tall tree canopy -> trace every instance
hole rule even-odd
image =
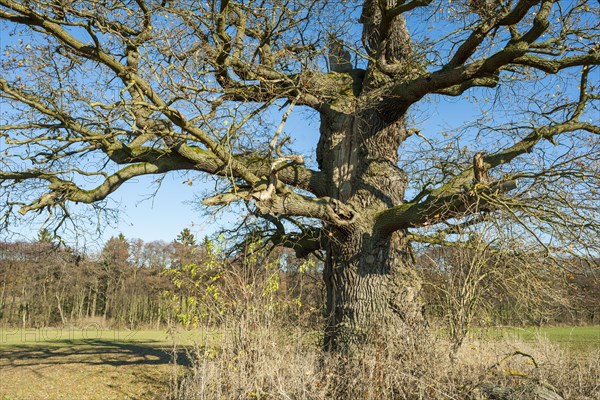
[[[455,234],[467,228],[476,233],[478,222],[491,215],[508,223],[497,228],[519,235],[528,234],[547,254],[563,247],[577,254],[587,250],[599,231],[598,204],[600,148],[598,118],[599,11],[596,2],[535,0],[346,0],[166,0],[0,1],[3,55],[0,89],[2,108],[0,177],[1,221],[6,226],[17,213],[48,212],[59,222],[70,215],[71,203],[99,204],[128,180],[144,175],[183,171],[217,176],[216,192],[203,201],[208,207],[243,202],[271,228],[271,239],[302,254],[324,251],[327,298],[326,348],[344,349],[385,332],[408,338],[421,324],[420,284],[411,255],[411,242],[458,244],[469,237]],[[311,109],[321,122],[314,162],[294,150],[294,140],[286,135],[285,123],[291,113]],[[441,132],[419,130],[419,120],[439,119],[437,104],[456,96],[471,98],[463,104],[464,114],[477,114],[472,125],[455,126]]]

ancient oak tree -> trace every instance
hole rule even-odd
[[[70,218],[73,203],[99,204],[124,183],[139,176],[184,171],[217,177],[216,191],[205,198],[204,205],[214,207],[240,202],[269,225],[273,242],[294,248],[299,256],[322,251],[327,298],[325,345],[327,349],[345,349],[383,335],[411,340],[423,323],[420,283],[411,250],[414,243],[461,244],[457,227],[476,229],[479,220],[491,214],[512,222],[501,228],[528,235],[549,253],[562,246],[580,253],[597,234],[599,128],[597,118],[599,46],[598,7],[595,1],[501,0],[355,0],[143,0],[29,1],[0,0],[3,54],[0,93],[2,101],[0,181],[1,221],[6,227],[18,214],[47,213],[57,223]],[[293,149],[303,138],[287,135],[286,120],[297,112],[311,113],[320,124],[312,158]],[[443,115],[449,98],[461,99],[460,114],[472,116],[460,122],[456,115]],[[451,127],[440,130],[444,118]]]

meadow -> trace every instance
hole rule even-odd
[[[533,342],[541,338],[545,338],[552,343],[560,344],[565,349],[584,352],[600,348],[600,326],[557,326],[555,327],[524,327],[526,328],[511,327],[499,328],[487,331],[491,336],[498,338],[514,337],[526,342]]]
[[[0,400],[63,399],[151,399],[166,391],[173,373],[177,371],[174,367],[173,347],[176,339],[165,331],[147,330],[132,331],[126,330],[106,330],[95,328],[80,328],[72,327],[61,329],[0,329]],[[185,365],[185,359],[179,359],[180,364]],[[183,337],[180,343],[187,343]]]
[[[208,348],[216,349],[220,347],[220,334],[197,330],[182,330],[169,332],[165,330],[121,330],[101,329],[94,326],[82,328],[73,326],[60,329],[0,329],[0,400],[69,399],[111,400],[116,399],[164,399],[184,373],[195,369],[191,363],[189,354],[198,354],[198,349],[203,349],[202,357],[206,356]],[[526,348],[535,353],[541,347],[554,346],[567,354],[584,356],[600,352],[600,326],[583,327],[499,328],[483,331],[474,329],[462,352],[464,362],[470,362],[474,351],[483,345],[510,344],[511,348]],[[214,362],[214,355],[207,358]],[[504,350],[498,350],[498,358]],[[282,354],[270,354],[276,358]],[[214,364],[217,374],[219,366]]]

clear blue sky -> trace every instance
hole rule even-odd
[[[199,237],[213,233],[220,227],[232,223],[237,219],[237,215],[222,213],[216,218],[204,215],[198,210],[201,193],[211,187],[194,180],[194,186],[185,185],[183,178],[177,174],[168,174],[154,197],[149,198],[155,191],[152,181],[157,177],[138,178],[133,182],[124,184],[117,192],[111,195],[111,205],[117,205],[120,212],[119,222],[114,226],[103,224],[101,237],[97,238],[94,224],[84,228],[90,231],[89,237],[78,239],[87,248],[94,248],[110,237],[122,233],[128,238],[140,238],[146,241],[159,240],[172,241],[182,229],[188,228]],[[438,137],[439,132],[450,127],[455,128],[478,116],[478,105],[472,102],[473,94],[487,93],[493,97],[492,91],[484,89],[475,89],[458,98],[439,98],[432,102],[421,102],[419,109],[413,110],[416,124],[425,138]],[[314,150],[317,144],[319,127],[317,117],[299,109],[291,115],[284,132],[293,138],[295,149],[314,160]],[[29,226],[18,226],[14,229],[21,234],[20,238],[34,239],[41,225],[33,224]],[[75,240],[68,232],[64,237],[71,243]],[[410,140],[420,141],[424,139],[414,137]],[[462,137],[466,145],[469,137]],[[426,30],[425,25],[419,30]],[[435,34],[428,30],[428,34]]]
[[[213,186],[209,183],[202,184],[199,180],[195,180],[193,186],[183,183],[184,179],[177,174],[169,174],[164,179],[159,189],[152,198],[156,186],[151,184],[156,177],[139,178],[134,181],[125,184],[110,196],[109,206],[119,206],[119,221],[113,226],[101,223],[102,231],[99,238],[94,221],[86,224],[82,231],[89,232],[77,238],[70,232],[65,232],[62,236],[71,244],[77,242],[86,249],[99,247],[108,238],[122,233],[128,238],[140,238],[146,241],[161,240],[172,241],[182,229],[188,228],[199,237],[214,233],[218,228],[236,222],[237,216],[231,213],[222,213],[216,218],[204,215],[199,209],[200,194]],[[448,99],[443,102],[423,106],[416,115],[417,124],[426,137],[432,137],[433,133],[452,125],[472,115],[464,109],[469,109],[455,99]],[[293,137],[295,151],[303,153],[308,160],[314,160],[314,150],[317,144],[319,128],[317,117],[297,108],[289,119],[284,133]],[[19,234],[11,239],[34,239],[37,235],[43,219],[29,225],[16,225],[12,228]],[[1,40],[3,45],[19,39],[5,34]],[[421,20],[418,29],[426,30]],[[432,27],[427,34],[433,34]],[[470,111],[475,111],[477,107],[472,107]],[[0,231],[0,241],[4,237]],[[360,29],[357,24],[354,29]]]

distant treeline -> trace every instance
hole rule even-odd
[[[186,228],[173,242],[128,240],[121,235],[108,240],[98,255],[82,255],[54,242],[46,231],[34,242],[0,242],[0,326],[42,327],[84,322],[132,328],[143,326],[162,327],[177,324],[192,327],[201,323],[222,323],[231,315],[240,315],[253,309],[270,310],[264,315],[289,323],[317,324],[322,317],[323,294],[320,263],[316,260],[297,260],[292,253],[282,249],[266,251],[257,244],[249,245],[234,256],[226,255],[217,242],[206,240],[200,243]],[[424,278],[423,293],[429,319],[442,321],[466,318],[480,325],[557,324],[587,324],[600,322],[600,289],[599,260],[564,259],[559,263],[550,263],[541,256],[518,259],[470,249],[431,247],[415,254],[413,258]]]
[[[0,243],[0,321],[6,325],[21,325],[25,327],[44,327],[85,319],[118,321],[135,325],[141,321],[159,323],[169,320],[169,313],[166,305],[161,298],[161,292],[170,288],[169,279],[161,275],[164,265],[161,260],[169,256],[161,254],[172,247],[161,243],[151,243],[143,247],[146,265],[139,267],[130,262],[130,249],[134,246],[117,238],[108,240],[100,256],[88,257],[74,253],[49,241],[6,243]]]
[[[428,311],[436,317],[450,320],[450,324],[463,324],[462,319],[467,318],[467,325],[475,324],[481,326],[513,325],[600,324],[600,258],[580,257],[571,255],[559,257],[549,257],[542,252],[518,252],[513,249],[493,248],[486,245],[479,245],[472,248],[433,246],[417,254],[416,262],[424,278],[424,288]]]
[[[294,263],[292,256],[280,251],[253,251],[253,256],[247,259],[242,255],[226,257],[218,245],[207,240],[199,244],[187,228],[171,243],[161,241],[145,242],[139,239],[128,240],[121,235],[108,240],[100,253],[94,256],[78,254],[69,249],[55,243],[45,234],[36,242],[0,242],[0,326],[42,327],[81,322],[126,327],[152,326],[156,327],[175,324],[192,326],[206,319],[218,324],[227,315],[257,302],[250,297],[259,297],[261,302],[268,301],[290,320],[306,313],[318,314],[317,307],[320,302],[321,283],[313,263],[309,271],[304,263]],[[298,268],[306,269],[299,273]]]

